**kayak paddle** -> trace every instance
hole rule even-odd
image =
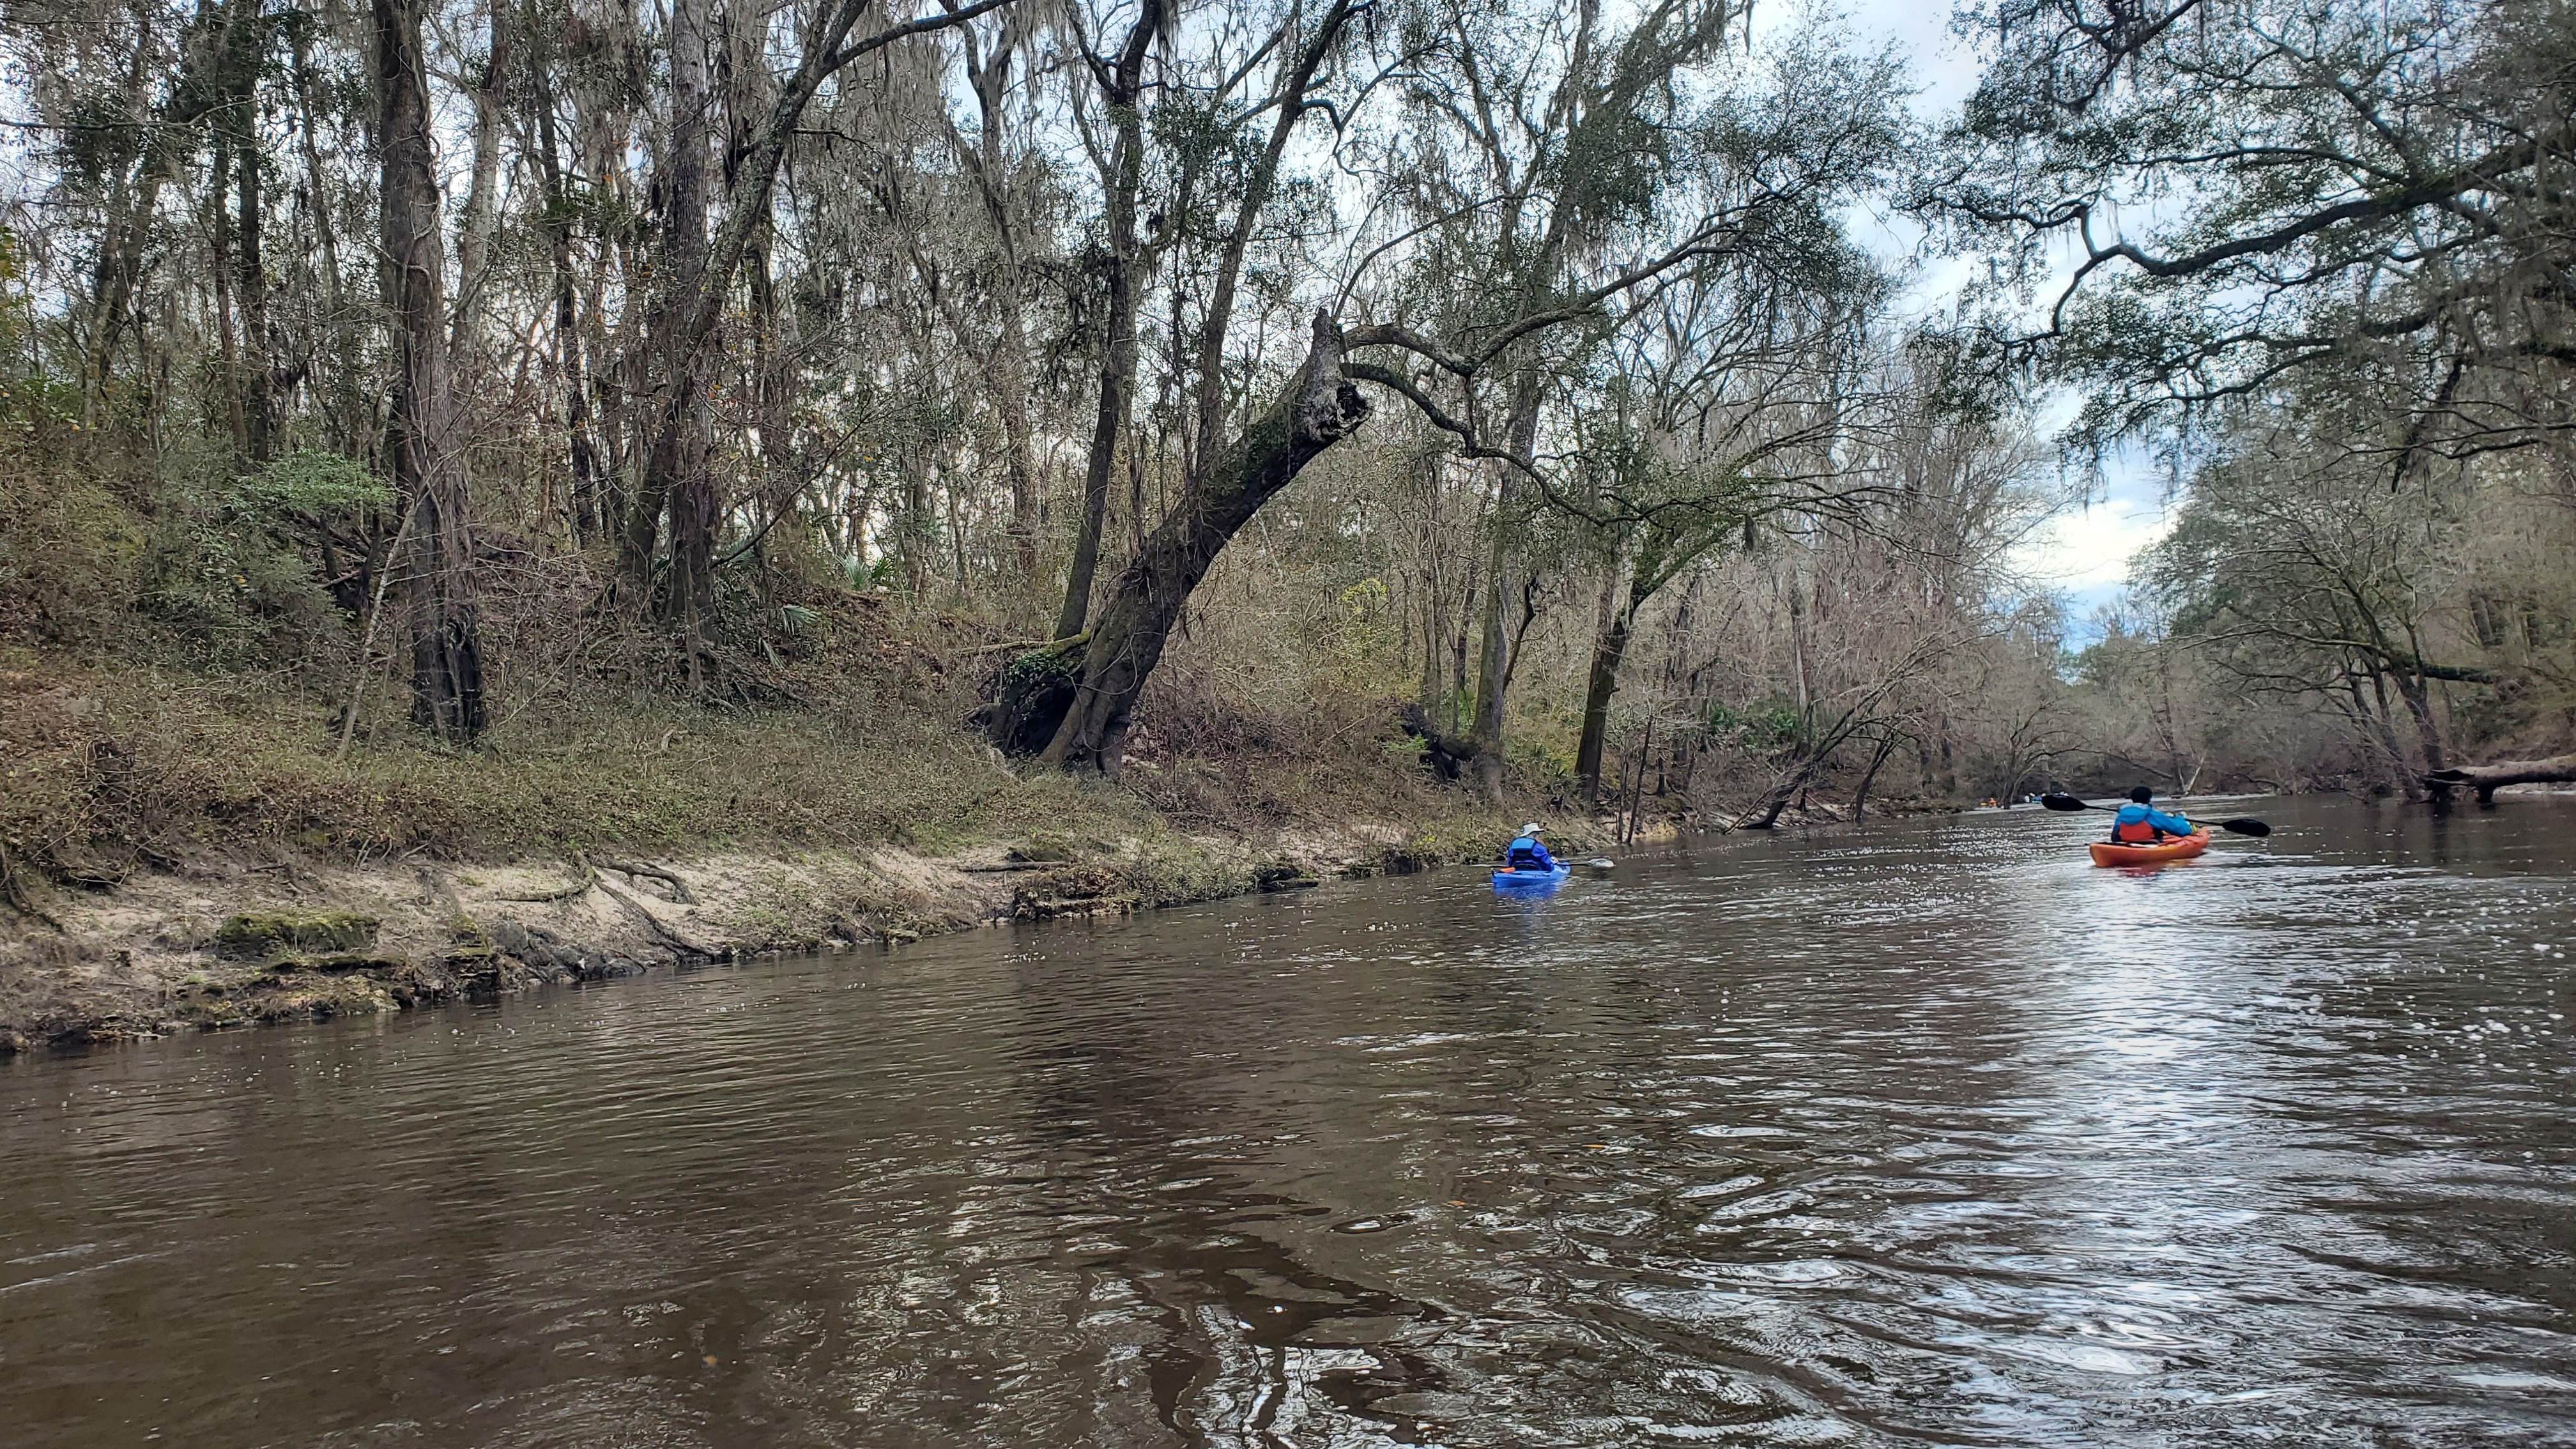
[[[2046,809],[2063,812],[2090,810],[2116,811],[2119,807],[2091,804],[2071,795],[2051,793],[2040,796],[2040,802]],[[2208,822],[2225,831],[2259,838],[2269,836],[2272,828],[2263,820],[2252,818],[2236,818],[2214,822]]]

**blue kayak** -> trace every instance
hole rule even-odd
[[[1563,883],[1570,876],[1571,868],[1569,864],[1560,862],[1551,870],[1494,868],[1492,872],[1493,887],[1498,891],[1554,887]]]

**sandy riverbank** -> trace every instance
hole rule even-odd
[[[45,916],[0,945],[0,1050],[142,1038],[198,1029],[393,1010],[768,953],[872,948],[1009,920],[1120,913],[1261,890],[1300,889],[1328,876],[1405,872],[1485,854],[1467,839],[1383,826],[1259,843],[1221,836],[1042,837],[933,857],[889,845],[863,849],[735,849],[648,859],[588,850],[567,861],[488,863],[418,860],[367,865],[301,860],[279,852],[209,852],[173,869],[144,870],[97,891],[52,894]]]

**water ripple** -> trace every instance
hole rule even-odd
[[[1498,900],[1466,874],[1349,885],[1108,925],[953,938],[890,955],[696,973],[409,1018],[199,1039],[0,1067],[0,1393],[12,1446],[191,1445],[2068,1445],[2576,1444],[2576,1075],[2565,952],[2576,939],[2576,819],[2547,801],[2448,820],[2304,800],[2265,804],[2281,834],[2142,876],[2083,864],[2084,821],[1997,815],[1637,860],[1543,901]]]

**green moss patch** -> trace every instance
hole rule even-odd
[[[214,935],[217,954],[234,959],[255,960],[291,955],[330,958],[361,953],[373,945],[380,922],[374,917],[348,912],[280,912],[244,913],[227,919]]]

